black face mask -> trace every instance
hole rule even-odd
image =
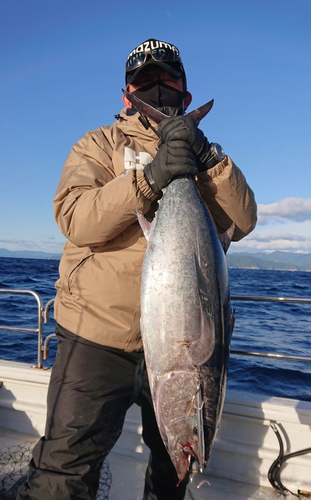
[[[133,94],[143,101],[164,113],[169,116],[182,115],[184,112],[182,103],[187,93],[174,88],[159,81],[155,81],[133,92]]]

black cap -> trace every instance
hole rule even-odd
[[[186,77],[182,61],[180,55],[179,50],[172,44],[154,39],[149,39],[137,46],[129,55],[126,62],[125,75],[126,84],[130,84],[133,83],[141,71],[149,65],[154,65],[159,66],[164,70],[170,73],[176,79],[183,77],[185,88],[186,86]]]

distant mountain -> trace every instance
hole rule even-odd
[[[40,259],[56,259],[60,260],[61,254],[50,253],[39,251],[30,251],[24,250],[16,251],[12,251],[2,248],[0,248],[0,257],[19,258]]]
[[[263,269],[280,270],[303,271],[311,271],[311,254],[301,254],[277,251],[267,254],[262,252],[256,253],[227,253],[227,262],[229,267],[236,268],[244,268]]]
[[[311,254],[302,254],[278,251],[267,254],[262,252],[254,253],[231,253],[228,251],[227,258],[228,266],[232,268],[241,268],[264,269],[279,270],[302,271],[311,271]],[[0,257],[22,258],[43,259],[54,259],[59,260],[61,256],[60,254],[50,253],[38,251],[28,251],[24,250],[18,251],[11,251],[0,247]]]

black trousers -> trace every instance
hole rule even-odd
[[[56,329],[58,340],[58,348],[52,372],[47,401],[47,417],[45,434],[34,447],[27,480],[18,492],[17,500],[94,500],[98,489],[100,470],[104,460],[111,450],[121,434],[126,412],[135,398],[141,409],[144,441],[151,451],[145,478],[145,484],[143,500],[182,500],[186,492],[188,478],[177,487],[178,477],[160,436],[155,417],[145,368],[141,377],[137,377],[137,367],[141,366],[142,353],[127,353],[121,350],[104,347],[77,337],[58,325]]]

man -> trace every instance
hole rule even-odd
[[[142,341],[140,334],[140,278],[146,242],[136,218],[136,209],[142,211],[149,220],[153,218],[164,187],[177,175],[196,175],[198,189],[209,208],[220,232],[225,232],[235,220],[236,227],[233,239],[238,241],[254,228],[256,221],[256,206],[253,194],[241,172],[219,146],[211,145],[203,133],[184,113],[192,99],[187,89],[186,76],[178,49],[170,44],[151,39],[131,51],[126,64],[126,89],[172,117],[163,121],[159,127],[133,109],[127,98],[123,97],[124,107],[114,124],[87,133],[73,147],[65,164],[54,201],[55,218],[62,232],[68,238],[59,267],[60,277],[56,285],[55,316],[57,323],[58,349],[52,373],[48,396],[48,409],[45,435],[34,448],[27,481],[19,492],[18,500],[68,500],[89,500],[95,498],[101,465],[120,435],[127,409],[135,402],[141,406],[144,440],[151,451],[145,481],[144,500],[175,500],[184,498],[188,477],[177,488],[178,478],[157,429],[146,373],[143,369]]]

